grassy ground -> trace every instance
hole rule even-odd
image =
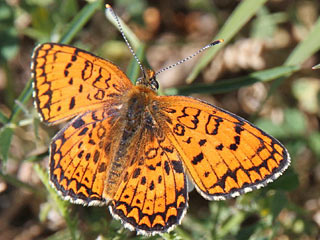
[[[214,47],[190,61],[165,72],[160,75],[161,94],[192,95],[213,103],[248,119],[278,139],[287,147],[292,159],[291,167],[278,180],[264,188],[228,201],[213,202],[205,201],[196,191],[190,192],[189,209],[181,225],[169,234],[152,237],[157,239],[320,239],[320,151],[319,114],[320,70],[312,70],[311,67],[319,63],[320,31],[319,2],[302,0],[246,0],[242,1],[206,0],[174,1],[120,0],[110,3],[129,28],[126,32],[138,56],[146,64],[157,70],[191,54],[214,39],[224,38],[225,43]],[[0,2],[0,208],[0,239],[146,239],[124,229],[119,221],[113,220],[106,208],[76,206],[63,201],[49,185],[47,176],[48,148],[51,139],[60,127],[48,127],[42,124],[32,103],[32,90],[29,65],[33,48],[38,42],[61,42],[79,47],[111,60],[125,70],[131,79],[135,80],[141,74],[116,27],[104,16],[104,1],[48,0],[28,0],[20,1],[8,0]]]

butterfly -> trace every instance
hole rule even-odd
[[[277,178],[286,170],[290,163],[290,158],[287,150],[279,141],[244,119],[232,113],[195,98],[182,96],[157,96],[158,85],[155,71],[147,70],[134,86],[129,79],[115,64],[76,47],[55,43],[44,43],[34,49],[31,65],[35,104],[43,122],[53,125],[70,120],[53,138],[50,148],[49,174],[51,183],[63,198],[77,204],[101,206],[108,205],[113,218],[120,219],[126,228],[137,231],[138,234],[149,235],[167,232],[180,223],[187,210],[190,181],[201,195],[208,200],[219,200],[235,197],[263,186]]]

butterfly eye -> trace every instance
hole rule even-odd
[[[136,81],[136,85],[142,85],[143,79],[142,77],[138,78]]]
[[[150,77],[150,85],[153,90],[158,90],[159,88],[159,84],[156,79],[154,75],[151,79]]]

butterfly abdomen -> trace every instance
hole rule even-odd
[[[147,109],[151,100],[150,94],[152,92],[148,89],[144,95],[134,89],[122,97],[126,99],[125,103],[120,110],[121,112],[120,120],[121,124],[116,124],[114,128],[115,134],[115,141],[112,142],[111,152],[112,159],[107,177],[106,178],[106,193],[109,197],[114,195],[114,191],[117,187],[124,176],[127,168],[136,161],[135,157],[130,154],[138,149],[140,140],[144,130],[151,127],[153,121],[151,115]]]

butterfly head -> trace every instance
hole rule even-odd
[[[150,69],[147,69],[147,70],[143,72],[145,73],[143,77],[141,77],[136,81],[136,85],[142,85],[156,92],[159,88],[159,84],[156,79],[156,75],[154,71]]]

